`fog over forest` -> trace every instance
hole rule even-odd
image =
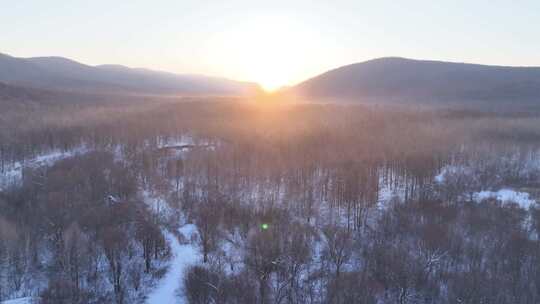
[[[539,299],[540,167],[540,108],[529,106],[498,111],[454,106],[450,107],[281,102],[274,100],[191,98],[133,99],[133,103],[117,102],[2,102],[1,125],[0,143],[0,300],[19,298],[47,303],[160,303],[171,296],[179,303],[537,303]]]

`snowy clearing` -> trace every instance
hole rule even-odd
[[[402,201],[405,199],[405,189],[402,187],[394,188],[387,185],[381,182],[380,183],[380,187],[378,199],[376,207],[377,209],[382,211],[387,210],[390,206],[391,202],[395,200]]]
[[[170,148],[182,146],[187,145],[192,145],[196,144],[196,140],[191,136],[182,136],[180,137],[169,137],[165,138],[161,137],[157,139],[157,148]]]
[[[23,172],[23,168],[34,168],[42,166],[49,166],[53,165],[57,161],[78,155],[87,153],[89,150],[86,146],[82,145],[76,148],[69,151],[54,150],[48,153],[43,154],[39,155],[32,159],[28,160],[24,162],[15,162],[14,164],[6,166],[5,171],[0,173],[0,191],[12,185],[16,185],[22,180]]]
[[[190,244],[181,245],[178,240],[177,237],[168,231],[164,231],[165,236],[170,244],[173,255],[171,265],[166,274],[158,284],[157,288],[150,293],[146,301],[147,304],[162,304],[185,303],[185,299],[183,297],[178,291],[182,285],[184,272],[186,268],[195,263],[198,259],[198,253],[195,247]],[[189,240],[196,229],[194,225],[186,225],[178,230]]]
[[[510,189],[502,189],[495,192],[491,191],[483,191],[473,194],[473,198],[476,202],[480,202],[487,199],[496,199],[504,204],[511,203],[516,203],[522,208],[527,209],[532,206],[536,206],[536,201],[530,198],[529,194],[525,192],[520,192]]]
[[[32,297],[23,297],[25,298],[21,298],[4,301],[0,302],[0,304],[33,304],[38,303],[39,299],[40,298]]]

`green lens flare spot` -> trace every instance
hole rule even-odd
[[[269,225],[265,223],[263,224],[261,224],[261,228],[264,230],[267,230],[269,227]]]

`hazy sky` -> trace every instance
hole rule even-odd
[[[0,52],[23,57],[53,55],[68,57],[89,64],[114,63],[137,67],[145,67],[181,73],[198,73],[259,82],[268,87],[291,84],[338,66],[384,56],[390,56],[507,65],[540,65],[540,0],[531,0],[407,1],[285,0],[230,0],[216,1],[194,0],[129,1],[111,0],[76,1],[72,0],[0,0]]]

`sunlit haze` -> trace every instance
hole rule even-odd
[[[241,78],[256,81],[265,89],[270,91],[309,76],[307,73],[315,73],[310,67],[319,53],[315,51],[306,52],[306,49],[316,50],[324,47],[317,44],[318,38],[316,32],[295,20],[287,18],[266,16],[261,18],[247,18],[242,20],[226,29],[211,36],[208,42],[208,57],[212,66],[222,66],[225,70],[237,75]]]
[[[149,68],[179,73],[195,73],[258,82],[268,91],[296,83],[338,66],[385,56],[390,56],[505,65],[540,65],[540,26],[532,26],[540,21],[540,2],[535,0],[517,2],[487,1],[411,1],[407,2],[383,1],[247,1],[174,1],[170,0],[152,1],[42,1],[22,0],[18,1],[2,1],[0,9],[0,52],[22,57],[41,56],[62,56],[93,65],[110,63]]]

